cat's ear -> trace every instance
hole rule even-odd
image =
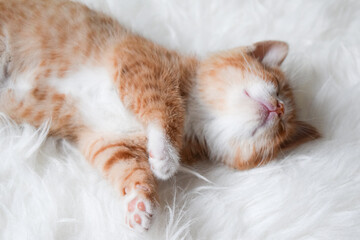
[[[316,128],[304,122],[300,121],[296,121],[294,125],[295,126],[295,130],[293,134],[281,144],[281,148],[283,149],[287,149],[295,147],[301,144],[318,138],[322,135],[318,132]]]
[[[286,57],[288,53],[289,46],[286,42],[278,41],[261,41],[263,42],[258,42],[253,45],[249,53],[250,54],[261,62],[266,66],[271,67],[276,67],[280,65],[284,60]]]

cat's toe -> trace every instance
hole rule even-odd
[[[153,201],[142,194],[140,194],[141,188],[137,186],[137,189],[135,189],[129,194],[125,196],[125,204],[126,210],[125,221],[128,226],[136,231],[143,232],[149,229],[154,214],[155,208],[155,204]]]
[[[149,127],[148,144],[149,161],[151,168],[153,172],[157,178],[165,180],[173,176],[176,172],[179,166],[180,158],[178,152],[175,148],[167,138],[165,134],[159,128],[153,127]]]
[[[179,166],[179,157],[175,149],[173,150],[167,151],[160,155],[151,157],[149,155],[149,162],[151,166],[151,168],[153,172],[157,178],[165,180],[173,176],[176,172]]]

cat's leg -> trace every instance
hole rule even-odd
[[[158,178],[163,179],[167,179],[175,173],[179,166],[179,154],[177,148],[175,148],[168,136],[160,124],[152,123],[147,126],[148,132],[147,136],[148,138],[147,147],[149,154],[149,163],[151,164],[151,168],[154,173]]]
[[[123,103],[130,109],[147,128],[147,133],[148,141],[147,145],[151,167],[155,175],[161,179],[167,179],[175,174],[178,168],[180,159],[179,154],[182,144],[183,126],[184,122],[185,108],[176,82],[171,79],[165,80],[157,79],[156,74],[150,71],[146,72],[149,68],[143,65],[139,65],[140,68],[136,74],[130,74],[129,66],[121,65],[118,73],[115,78],[118,90]],[[126,63],[132,65],[130,61]]]
[[[142,231],[148,229],[150,225],[152,217],[154,213],[157,201],[156,180],[150,168],[148,160],[148,155],[146,149],[146,136],[135,136],[115,138],[92,133],[83,133],[78,140],[79,147],[82,152],[88,161],[100,171],[113,185],[119,191],[121,196],[124,201],[125,219],[126,223],[132,228]]]

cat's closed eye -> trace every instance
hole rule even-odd
[[[277,88],[276,95],[279,96],[280,94],[280,90],[281,92],[279,80],[276,78],[276,90]]]
[[[285,42],[265,41],[256,44],[248,49],[244,48],[226,51],[216,55],[202,63],[202,72],[199,83],[201,87],[200,99],[210,106],[209,110],[214,112],[218,122],[226,124],[231,127],[215,125],[205,131],[212,134],[206,138],[210,144],[214,141],[215,154],[221,157],[226,156],[233,159],[232,165],[240,169],[253,167],[260,163],[265,163],[275,157],[282,147],[294,146],[298,142],[302,142],[319,136],[316,130],[308,125],[299,123],[296,119],[295,105],[291,87],[289,86],[286,78],[279,67],[286,57],[288,50],[288,46]],[[218,149],[219,139],[224,142],[231,142],[235,150],[231,149],[225,154],[223,149]],[[240,101],[234,101],[234,93],[242,92],[243,96]],[[311,129],[308,136],[299,133],[303,131],[299,129]],[[221,89],[225,94],[217,94],[213,89]],[[213,141],[210,136],[216,136]],[[237,81],[230,80],[237,79]]]

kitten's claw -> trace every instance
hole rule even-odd
[[[149,229],[154,212],[155,208],[155,204],[149,199],[144,196],[139,192],[144,189],[138,184],[135,189],[134,189],[129,193],[125,196],[125,223],[131,228],[137,231],[143,232]]]
[[[148,145],[149,161],[152,170],[156,177],[165,180],[173,176],[176,172],[179,166],[179,155],[177,151],[171,144],[167,139],[164,133],[160,129],[150,125],[148,136]]]

